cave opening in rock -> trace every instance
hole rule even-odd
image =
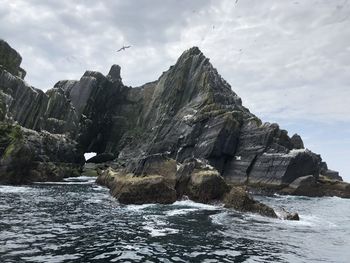
[[[91,158],[96,156],[98,154],[95,152],[87,152],[85,153],[84,154],[85,162]]]

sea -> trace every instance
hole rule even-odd
[[[289,211],[299,212],[300,221],[291,221],[267,218],[254,214],[242,213],[226,208],[219,204],[211,205],[197,203],[185,199],[170,205],[151,204],[143,205],[122,205],[110,195],[108,189],[95,183],[96,178],[86,177],[68,178],[63,182],[41,183],[24,186],[0,186],[0,262],[209,262],[323,262],[346,263],[350,262],[350,199],[343,199],[335,197],[313,198],[290,196],[255,196],[255,198],[279,210],[283,208]]]

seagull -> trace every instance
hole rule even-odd
[[[132,47],[130,46],[124,46],[118,50],[117,51],[117,52],[124,51],[128,48]]]

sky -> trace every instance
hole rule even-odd
[[[45,90],[52,88],[57,81],[64,79],[79,79],[87,69],[107,74],[112,63],[121,65],[124,85],[137,86],[155,80],[174,63],[183,51],[197,45],[242,99],[244,105],[264,121],[277,123],[291,135],[297,133],[301,135],[306,147],[321,155],[331,169],[338,170],[345,180],[350,182],[350,2],[346,0],[158,0],[109,0],[103,1],[81,0],[72,1],[24,0],[0,0],[0,38],[4,39],[23,56],[22,66],[27,72],[26,81],[34,87]],[[132,46],[123,52],[115,52],[124,45]]]

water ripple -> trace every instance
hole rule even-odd
[[[22,187],[0,186],[0,262],[225,262],[347,262],[350,231],[349,215],[343,212],[349,210],[349,200],[333,198],[316,199],[279,196],[257,198],[275,207],[282,207],[300,212],[301,221],[297,222],[265,218],[257,215],[239,213],[219,206],[199,204],[188,200],[178,201],[171,205],[121,205],[109,195],[108,189],[94,184],[91,178],[70,179],[58,184],[48,183]]]

